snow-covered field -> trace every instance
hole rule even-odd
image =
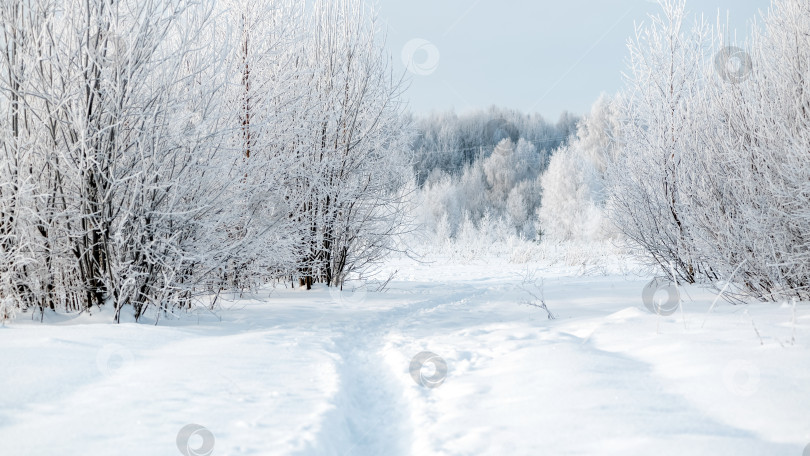
[[[0,331],[0,455],[162,455],[193,454],[244,455],[479,455],[801,455],[810,438],[810,307],[805,303],[732,306],[721,300],[709,315],[714,293],[697,288],[684,289],[683,311],[664,317],[649,313],[642,304],[641,290],[649,278],[630,274],[582,275],[579,268],[515,265],[495,260],[462,265],[422,264],[398,259],[385,268],[399,271],[386,292],[275,289],[258,295],[220,301],[223,308],[213,313],[203,310],[181,318],[162,318],[157,326],[146,323],[109,324],[110,314],[70,316],[45,315],[46,325],[23,315]],[[416,383],[409,370],[413,357],[424,350],[437,354],[447,365],[446,379],[428,362],[421,375],[445,381],[432,389]],[[546,303],[558,318],[550,322],[542,309],[520,303],[530,297],[520,284],[528,268],[543,278]],[[189,423],[202,426],[179,434],[186,453],[178,450],[178,433]]]

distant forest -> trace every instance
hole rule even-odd
[[[489,156],[501,140],[509,139],[516,145],[521,138],[535,146],[541,163],[547,164],[552,151],[566,144],[570,136],[575,133],[579,117],[564,111],[556,123],[549,122],[538,114],[525,114],[518,111],[496,107],[492,107],[485,111],[477,111],[461,115],[451,112],[434,113],[430,115],[412,119],[417,132],[413,142],[414,162],[414,169],[419,185],[422,186],[432,171],[439,170],[453,176],[458,176],[463,172],[464,167]]]

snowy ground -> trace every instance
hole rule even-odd
[[[550,322],[542,309],[521,304],[529,295],[518,286],[527,267],[495,261],[449,266],[398,261],[387,266],[400,271],[385,293],[282,290],[222,302],[225,309],[177,319],[162,319],[157,326],[140,323],[108,324],[110,315],[46,316],[45,326],[24,315],[0,331],[0,455],[178,455],[177,433],[189,423],[204,426],[215,440],[194,433],[187,444],[193,449],[213,442],[213,455],[479,455],[800,455],[810,440],[810,305],[794,305],[765,304],[737,307],[722,302],[707,316],[714,294],[695,288],[685,291],[684,312],[660,318],[642,306],[641,291],[648,278],[624,274],[580,276],[578,269],[533,266],[543,278],[546,302],[559,319]],[[447,363],[445,382],[434,388],[421,387],[408,372],[412,357],[425,350],[435,353]],[[428,363],[422,373],[428,379],[434,366]]]

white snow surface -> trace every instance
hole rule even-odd
[[[393,260],[384,269],[398,272],[385,291],[334,292],[320,286],[311,291],[279,287],[251,295],[219,297],[221,308],[148,322],[112,324],[108,310],[87,316],[44,314],[45,325],[25,314],[0,329],[0,455],[180,455],[176,439],[181,428],[192,423],[206,427],[215,437],[212,455],[764,455],[800,456],[810,440],[810,304],[760,303],[734,307],[722,300],[708,313],[716,293],[697,287],[683,289],[683,310],[669,316],[653,315],[642,306],[641,290],[650,278],[624,273],[581,275],[581,269],[536,264],[517,265],[493,259],[460,265]],[[408,370],[413,357],[424,350],[443,357],[449,369],[445,381],[434,389],[416,384]],[[530,297],[519,285],[528,268],[544,279],[545,300],[558,319],[548,320],[543,310],[521,303]],[[200,447],[202,437],[192,435],[191,448]]]

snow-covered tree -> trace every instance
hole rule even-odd
[[[571,240],[584,241],[601,239],[608,235],[610,230],[605,222],[605,173],[616,152],[620,124],[616,110],[616,101],[603,95],[594,105],[590,113],[582,119],[577,127],[577,135],[567,145],[554,152],[547,169],[542,176],[541,183],[543,197],[541,206],[538,211],[539,225],[545,238],[558,241]]]
[[[284,153],[294,155],[297,169],[291,217],[304,228],[298,247],[298,276],[301,284],[309,287],[315,281],[340,286],[350,273],[360,271],[376,262],[392,249],[394,235],[407,226],[399,189],[408,181],[406,153],[408,148],[409,128],[403,121],[399,97],[401,83],[391,70],[390,59],[384,50],[373,13],[360,0],[318,1],[311,5],[304,29],[310,32],[309,38],[301,41],[296,51],[301,83],[296,85],[299,102],[292,116],[300,127]]]
[[[617,221],[616,225],[628,239],[646,250],[655,263],[669,270],[671,264],[681,279],[691,283],[704,271],[690,240],[688,228],[685,224],[683,188],[679,184],[678,176],[683,166],[689,166],[683,159],[684,152],[700,146],[696,142],[696,134],[701,127],[696,110],[698,106],[709,31],[705,23],[698,21],[688,29],[685,0],[665,0],[661,2],[663,13],[659,16],[650,16],[650,24],[638,26],[634,39],[629,43],[630,57],[623,111],[622,145],[609,170],[612,216]]]

